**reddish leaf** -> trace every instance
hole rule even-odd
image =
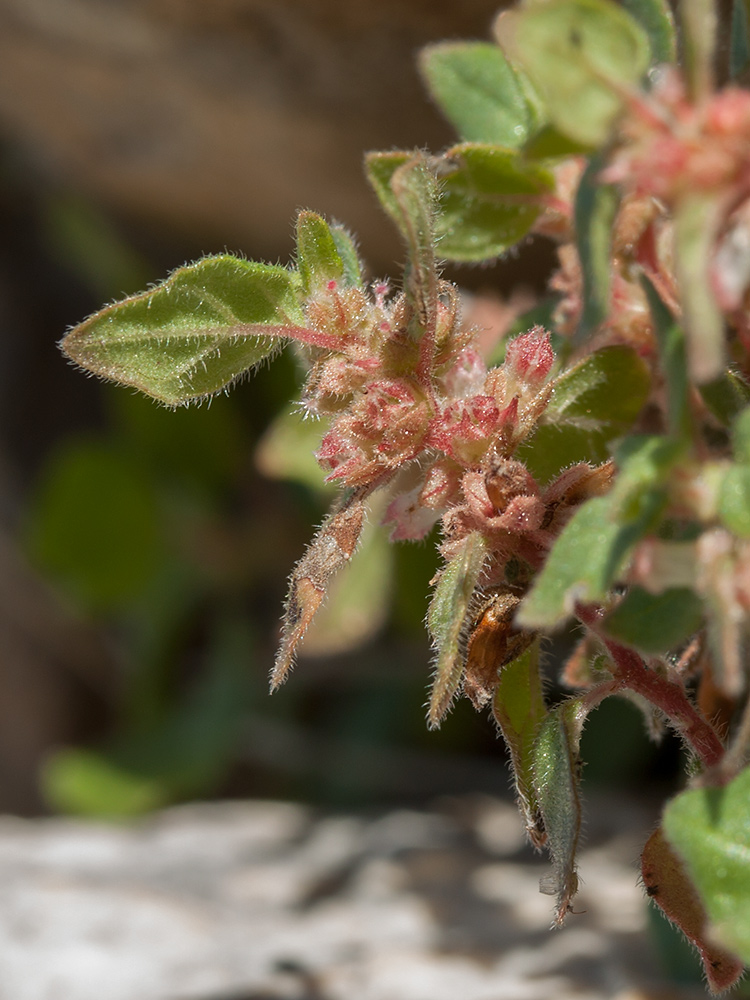
[[[735,956],[715,946],[707,939],[706,932],[708,920],[702,901],[693,885],[681,860],[668,842],[660,826],[646,842],[641,858],[642,877],[647,894],[673,924],[678,927],[696,948],[700,954],[709,987],[713,994],[728,990],[741,976],[744,966]]]

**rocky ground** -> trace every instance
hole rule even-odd
[[[394,811],[372,816],[319,814],[289,802],[258,802],[194,805],[172,809],[130,826],[99,825],[64,819],[30,820],[7,817],[0,819],[0,1000],[550,1000],[615,998],[619,1000],[685,1000],[703,996],[702,991],[667,986],[646,933],[646,905],[637,882],[638,849],[655,817],[644,807],[606,802],[589,803],[589,831],[581,862],[582,890],[564,931],[549,931],[553,900],[537,891],[546,864],[525,848],[517,815],[509,803],[485,797],[441,801],[432,811]]]

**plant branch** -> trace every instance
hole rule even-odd
[[[615,678],[623,686],[641,695],[662,712],[669,722],[688,744],[706,768],[712,769],[721,763],[725,753],[724,747],[715,731],[689,700],[683,686],[649,669],[638,654],[603,635],[600,628],[601,610],[594,605],[578,605],[576,611],[579,618],[585,625],[595,632],[607,648],[613,660]]]

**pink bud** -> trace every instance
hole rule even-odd
[[[541,326],[536,326],[526,333],[515,338],[507,345],[504,368],[511,375],[535,388],[539,387],[548,377],[555,360],[555,356],[550,343],[549,335]]]

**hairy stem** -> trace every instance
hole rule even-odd
[[[667,719],[688,744],[707,769],[717,768],[724,756],[724,747],[715,731],[689,700],[683,686],[649,669],[637,653],[605,637],[600,630],[601,610],[594,606],[579,605],[576,610],[580,620],[597,634],[606,646],[613,660],[615,677],[622,685],[644,697],[664,714]]]

